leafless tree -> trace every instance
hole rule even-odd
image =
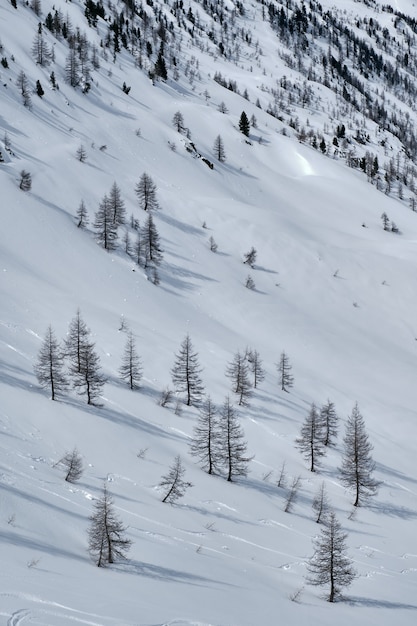
[[[216,469],[219,463],[219,437],[217,417],[217,409],[211,400],[210,396],[207,396],[202,403],[198,420],[193,433],[190,446],[190,453],[197,458],[201,466],[208,474],[212,474]]]
[[[282,391],[288,392],[289,388],[293,387],[294,379],[291,373],[292,367],[289,361],[287,354],[283,351],[281,354],[279,363],[277,365],[279,376],[279,382]]]
[[[202,370],[199,364],[197,351],[195,352],[189,335],[187,334],[182,343],[179,351],[176,355],[175,362],[171,372],[172,380],[175,388],[178,393],[186,393],[186,399],[185,401],[188,406],[193,405],[198,405],[201,399],[204,389],[203,383],[200,375]]]
[[[115,513],[114,508],[113,500],[107,490],[104,484],[102,497],[94,503],[94,511],[90,518],[90,525],[88,533],[89,540],[88,547],[89,553],[95,563],[99,567],[103,567],[113,563],[117,559],[125,559],[127,553],[131,546],[132,542],[125,535],[126,529]]]
[[[322,457],[325,453],[325,448],[323,440],[323,423],[320,415],[314,403],[313,403],[302,425],[300,435],[296,440],[296,444],[310,465],[310,471],[315,472],[319,464],[320,457]]]
[[[70,452],[66,452],[63,456],[58,463],[65,471],[65,481],[72,483],[76,482],[80,479],[82,475],[84,470],[83,465],[82,458],[76,447]]]
[[[232,389],[234,393],[238,394],[239,398],[238,402],[239,406],[248,406],[252,393],[252,388],[249,376],[249,370],[245,355],[242,355],[239,350],[234,356],[232,361],[227,365],[226,372],[226,376],[232,380]]]
[[[51,392],[51,399],[55,401],[57,392],[63,391],[67,388],[68,384],[67,378],[64,372],[64,353],[57,340],[51,325],[49,325],[46,335],[38,355],[38,359],[34,367],[35,373],[39,383],[42,387],[49,388]]]
[[[187,489],[192,486],[192,483],[184,480],[185,469],[182,463],[181,458],[178,454],[174,460],[174,461],[169,470],[168,474],[162,477],[159,487],[164,488],[166,492],[161,502],[167,502],[171,504],[175,502],[182,497],[183,497]]]
[[[158,208],[158,202],[156,196],[156,185],[153,181],[151,177],[145,171],[142,175],[139,181],[135,187],[135,191],[140,205],[143,210],[147,211],[154,210]]]
[[[341,595],[341,590],[351,584],[357,575],[352,565],[352,561],[346,554],[347,550],[346,543],[347,534],[343,532],[340,524],[336,517],[335,513],[331,511],[328,518],[321,531],[321,535],[314,540],[315,551],[312,557],[307,564],[308,573],[307,582],[312,585],[319,586],[330,585],[330,590],[328,598],[328,602],[334,602],[337,597]]]
[[[135,340],[132,332],[129,331],[121,365],[119,371],[121,378],[127,382],[131,390],[138,389],[143,372],[141,364],[141,361],[136,349]]]
[[[234,407],[231,405],[229,397],[227,395],[220,413],[219,428],[219,448],[220,454],[219,458],[221,462],[227,469],[227,479],[230,483],[236,476],[246,476],[248,471],[248,466],[253,457],[247,457],[247,445],[244,439],[244,433],[242,428],[239,423]]]
[[[312,505],[313,510],[316,512],[316,524],[326,520],[328,515],[329,509],[329,502],[326,489],[325,482],[323,481],[314,497]]]
[[[324,433],[324,438],[323,442],[325,446],[332,446],[337,438],[338,432],[338,423],[339,419],[337,414],[335,410],[334,404],[328,399],[327,403],[322,406],[320,412],[321,419],[323,423]]]
[[[365,422],[359,410],[358,404],[356,403],[347,421],[344,439],[343,441],[344,449],[340,471],[341,481],[347,487],[353,490],[355,495],[354,506],[357,507],[370,497],[376,494],[378,487],[378,481],[374,480],[373,473],[375,467],[375,463],[372,458],[371,454],[373,447],[369,441],[365,428]]]

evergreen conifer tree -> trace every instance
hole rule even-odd
[[[248,137],[250,132],[250,124],[249,120],[245,111],[242,111],[239,121],[239,129],[241,133]]]

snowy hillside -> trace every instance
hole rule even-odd
[[[0,532],[1,548],[0,623],[5,625],[184,626],[333,625],[414,624],[417,608],[417,501],[415,367],[417,347],[417,219],[415,201],[417,115],[413,99],[417,9],[414,1],[398,0],[388,12],[381,2],[305,2],[309,26],[305,32],[282,25],[284,3],[231,2],[93,2],[54,0],[26,3],[3,0],[0,6],[0,202]],[[197,354],[206,395],[221,409],[227,395],[234,405],[251,460],[246,474],[228,483],[225,468],[209,476],[189,452],[200,410],[175,392],[170,370],[187,334]],[[93,405],[71,387],[52,401],[50,389],[41,387],[34,372],[49,324],[61,343],[78,310],[87,325],[107,381]],[[336,604],[326,602],[329,588],[306,585],[308,563],[323,525],[316,523],[312,502],[323,480],[332,506],[342,527],[357,576]],[[356,402],[366,422],[379,490],[364,506],[353,507],[354,495],[340,480],[345,424]],[[103,568],[96,567],[88,552],[90,517],[105,483],[132,545],[127,558]],[[295,444],[312,403],[319,407],[333,401],[339,419],[339,436],[314,473]],[[386,68],[379,74],[356,62],[348,35],[343,46],[351,83],[338,75],[335,38],[325,38],[338,19],[383,56]],[[238,351],[258,350],[266,376],[243,407],[225,371]],[[151,211],[164,257],[159,265],[138,256],[138,237],[149,219],[135,190],[145,172],[154,181],[159,208]],[[114,251],[106,251],[98,240],[97,213],[116,182],[127,212]],[[161,503],[164,493],[159,483],[179,454],[192,487],[175,504]],[[139,389],[131,391],[119,372],[130,330],[144,369]],[[82,456],[85,472],[76,483],[65,482],[60,459],[76,447]],[[281,389],[277,364],[285,351],[295,383],[287,392]],[[299,490],[292,511],[285,512],[291,485],[300,476]],[[77,227],[77,212],[83,200],[89,216],[86,228]],[[161,393],[168,387],[174,391],[171,404],[160,406]],[[243,110],[251,121],[248,136],[239,130]],[[302,14],[302,3],[292,2],[286,18]],[[21,190],[22,170],[31,175],[31,189]],[[253,246],[258,254],[252,268],[243,261]],[[172,120],[179,111],[184,125],[179,133]],[[225,153],[220,160],[214,146],[219,136]],[[167,78],[158,75],[160,58],[165,59]],[[391,86],[391,65],[402,76]],[[38,62],[40,39],[47,61]],[[286,484],[276,486],[285,464]]]

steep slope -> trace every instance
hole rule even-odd
[[[128,50],[102,56],[87,94],[65,83],[66,40],[47,38],[56,51],[53,65],[36,66],[30,51],[39,20],[32,10],[20,4],[1,6],[2,46],[10,67],[2,69],[0,127],[12,144],[0,165],[2,216],[0,259],[1,266],[0,373],[2,577],[0,613],[6,624],[205,624],[250,626],[275,623],[278,615],[287,623],[389,624],[394,613],[400,624],[414,624],[416,571],[415,526],[416,513],[414,365],[417,333],[414,321],[417,226],[416,216],[407,205],[369,184],[364,173],[297,140],[295,128],[267,113],[269,87],[289,70],[276,54],[276,37],[261,16],[262,6],[248,4],[235,22],[259,37],[265,74],[259,75],[244,45],[241,61],[216,57],[209,37],[195,41],[178,25],[176,41],[183,37],[179,80],[153,81],[136,64]],[[221,476],[211,477],[198,468],[188,448],[198,411],[184,405],[180,416],[157,404],[161,390],[171,383],[170,369],[186,332],[198,352],[207,391],[219,406],[232,389],[224,371],[236,352],[250,346],[260,352],[267,374],[248,408],[238,408],[251,456],[249,476],[229,485]],[[53,403],[38,384],[33,369],[48,323],[62,339],[78,307],[91,330],[107,380],[100,407],[92,407],[72,391]],[[121,228],[118,250],[109,254],[94,242],[94,213],[115,180],[120,187],[127,211],[143,225],[147,215],[139,208],[134,188],[144,171],[155,181],[160,208],[154,216],[164,252],[159,286],[152,283],[152,275],[123,252]],[[358,577],[347,592],[349,601],[330,607],[315,588],[305,587],[298,604],[289,598],[303,586],[313,537],[319,532],[310,505],[322,479],[344,528]],[[343,488],[338,477],[345,420],[357,400],[365,418],[381,485],[377,496],[352,518],[352,495]],[[93,566],[87,552],[87,532],[93,499],[99,496],[105,480],[133,543],[128,560],[103,571]],[[325,457],[321,473],[311,474],[294,443],[311,402],[322,403],[331,398],[341,418],[338,445]],[[177,453],[181,455],[193,486],[176,506],[163,505],[157,484]],[[134,333],[145,371],[141,389],[133,393],[117,377],[126,338],[120,320]],[[56,7],[99,48],[108,26],[100,19],[96,30],[87,28],[83,2],[42,1],[42,18]],[[76,445],[82,454],[87,469],[77,485],[66,484],[55,462]],[[46,89],[43,98],[31,93],[32,108],[25,107],[15,84],[22,67],[33,85],[39,76],[45,89],[53,68],[60,89]],[[284,460],[290,480],[301,475],[301,490],[293,515],[283,511],[288,491],[275,486]],[[288,113],[317,128],[337,121],[313,102]],[[289,394],[278,389],[276,364],[283,349],[289,355],[296,384]],[[250,92],[250,100],[212,80],[217,70]],[[363,121],[363,131],[373,136],[359,154],[370,148],[384,162],[384,149],[373,137],[376,122]],[[75,213],[84,198],[91,222],[86,230],[77,229]],[[238,129],[241,110],[258,120],[247,139]],[[228,159],[219,164],[213,156],[213,142],[220,133]],[[171,119],[180,110],[192,139],[174,129]],[[18,188],[22,168],[32,173],[32,189],[25,193]],[[259,253],[253,271],[243,264],[244,255],[253,245]],[[400,226],[400,234],[382,230],[381,213]],[[330,88],[317,86],[329,109],[337,100]],[[344,2],[347,12],[369,11],[368,3]],[[84,164],[75,157],[81,144],[88,155]],[[244,288],[248,272],[254,279],[256,290]],[[216,254],[210,251],[209,236],[219,245]],[[196,69],[192,83],[182,68]],[[397,10],[412,11],[412,3],[402,3]],[[133,244],[137,233],[128,225],[126,229]],[[261,108],[254,104],[255,94],[262,98]],[[399,149],[398,138],[390,135],[392,145]],[[223,101],[228,113],[217,110]],[[201,157],[215,164],[212,170]]]

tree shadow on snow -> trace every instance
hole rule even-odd
[[[33,374],[28,370],[15,366],[14,366],[0,359],[0,381],[9,386],[21,389],[25,391],[35,392],[42,396],[45,395],[45,391],[39,386],[31,384],[28,379]],[[20,378],[20,376],[25,376],[25,378]]]
[[[36,551],[48,554],[54,557],[58,556],[67,559],[71,559],[83,562],[87,562],[87,557],[82,557],[76,553],[65,549],[61,546],[52,545],[42,541],[39,539],[30,538],[16,533],[12,533],[6,530],[3,530],[0,536],[0,540],[10,545],[14,545],[18,547],[24,547]],[[40,568],[36,567],[37,571]]]
[[[196,227],[188,223],[178,220],[172,216],[168,215],[162,211],[158,211],[157,216],[159,220],[164,222],[171,226],[172,226],[186,233],[202,236],[204,236],[204,232],[202,227]]]
[[[354,606],[360,606],[372,608],[391,609],[398,610],[402,609],[409,610],[417,610],[417,604],[411,604],[400,602],[392,602],[388,600],[379,600],[368,598],[361,597],[357,596],[349,596],[349,598],[345,598],[345,602]]]
[[[205,586],[212,585],[219,586],[230,585],[226,582],[200,576],[196,574],[143,562],[131,560],[124,564],[119,564],[114,568],[124,572],[149,578],[163,582],[170,582],[181,583],[193,586]]]
[[[417,485],[417,479],[410,476],[406,475],[392,467],[386,465],[380,462],[376,462],[376,470],[381,473],[386,474],[400,481],[405,481],[410,482]]]
[[[109,421],[120,425],[124,427],[127,426],[133,429],[146,432],[157,437],[163,437],[177,441],[182,441],[181,437],[172,432],[169,432],[156,424],[149,422],[142,418],[127,412],[122,412],[110,407],[103,405],[99,407],[92,405],[78,403],[77,407],[89,413],[94,413],[96,417],[105,419]]]
[[[384,501],[386,502],[370,502],[368,506],[369,509],[378,514],[386,515],[390,517],[399,518],[405,520],[417,519],[417,510],[410,509],[404,506],[397,506],[390,502]]]

